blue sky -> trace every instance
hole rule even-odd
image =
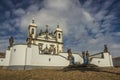
[[[25,43],[27,35],[27,29],[30,22],[34,15],[35,19],[35,22],[39,28],[37,30],[39,34],[40,29],[45,29],[45,25],[49,25],[49,29],[50,31],[54,31],[54,30],[59,23],[60,27],[61,28],[62,28],[64,32],[64,45],[65,51],[67,48],[71,48],[73,52],[77,52],[80,53],[85,50],[88,50],[90,54],[98,53],[103,51],[103,47],[106,43],[110,52],[113,56],[114,57],[120,56],[120,10],[119,12],[120,6],[120,0],[1,0],[0,5],[0,52],[5,51],[8,45],[8,40],[11,35],[15,38],[15,44],[20,43]]]

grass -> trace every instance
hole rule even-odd
[[[12,70],[0,69],[0,80],[120,80],[120,68],[79,68],[75,69],[70,69],[58,70],[42,69],[26,70]]]

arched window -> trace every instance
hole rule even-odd
[[[32,34],[34,34],[34,29],[32,29]]]
[[[61,38],[61,34],[59,32],[58,36],[59,40]]]

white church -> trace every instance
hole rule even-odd
[[[61,28],[60,29],[59,24],[54,32],[54,33],[48,31],[48,25],[46,25],[46,29],[47,30],[43,31],[41,29],[39,34],[37,34],[37,26],[34,21],[33,19],[32,21],[28,27],[28,36],[26,42],[28,43],[24,44],[13,44],[14,40],[12,36],[9,40],[9,42],[10,44],[6,50],[5,55],[4,57],[0,57],[0,66],[4,68],[11,69],[15,69],[19,70],[24,69],[22,70],[31,69],[41,68],[52,69],[61,69],[66,67],[70,65],[76,65],[89,64],[93,64],[99,67],[113,67],[112,57],[108,51],[107,50],[106,45],[104,51],[90,56],[88,52],[83,52],[82,55],[81,55],[77,53],[72,53],[70,49],[66,52],[62,52],[64,51],[63,48],[64,48],[63,43],[63,32]]]

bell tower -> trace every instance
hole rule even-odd
[[[58,52],[63,52],[63,33],[62,29],[59,28],[59,25],[57,25],[57,27],[55,31],[56,40],[57,44],[57,52],[60,53]]]
[[[36,44],[35,43],[36,36],[37,26],[34,21],[34,18],[33,18],[31,23],[29,24],[28,31],[28,38],[31,38],[32,42],[30,43],[32,43]]]
[[[63,43],[63,33],[62,29],[59,28],[59,25],[57,25],[57,27],[55,31],[56,39],[57,42],[62,43]]]

